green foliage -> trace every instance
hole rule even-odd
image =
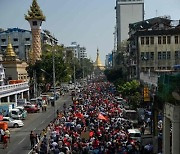
[[[120,85],[119,84],[117,89],[120,94],[122,94],[123,97],[128,99],[129,104],[133,107],[131,108],[137,109],[135,108],[139,107],[142,97],[140,90],[140,83],[138,81],[134,80],[132,80],[132,81],[124,83],[125,84]]]
[[[108,69],[104,71],[105,74],[107,79],[109,82],[113,82],[116,87],[119,85],[120,85],[126,81],[126,75],[127,77],[126,72],[124,72],[123,68],[119,68],[117,69]]]
[[[173,97],[172,92],[176,92],[176,93],[180,94],[180,73],[179,73],[175,75],[166,75],[168,74],[161,75],[158,81],[158,96],[162,102],[168,102],[173,104],[178,103],[180,103],[180,102]]]
[[[52,47],[48,45],[44,45],[46,46],[43,46],[43,50],[41,60],[37,61],[36,61],[35,65],[29,65],[29,67],[27,69],[29,75],[32,80],[33,76],[33,71],[36,71],[37,83],[52,83],[53,79],[53,58],[53,53],[52,51],[54,50],[55,71],[56,83],[57,84],[62,83],[60,82],[70,81],[72,73],[72,70],[71,70],[69,65],[66,63],[65,62],[63,58],[63,47],[59,46]]]

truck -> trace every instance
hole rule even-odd
[[[0,115],[4,116],[4,117],[9,115],[9,111],[16,107],[16,103],[1,103],[0,106]]]

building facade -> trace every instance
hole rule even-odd
[[[86,49],[85,47],[80,47],[78,59],[80,60],[81,59],[87,58],[87,54]]]
[[[0,64],[0,86],[3,86],[5,83],[5,70],[2,64]]]
[[[180,65],[180,22],[178,21],[176,22],[167,18],[163,18],[158,17],[154,18],[139,22],[131,24],[130,27],[130,39],[129,37],[130,45],[130,61],[131,73],[134,77],[134,75],[139,78],[141,76],[139,76],[141,72],[152,72],[160,70],[173,70],[175,65]]]
[[[73,57],[77,58],[79,60],[86,58],[87,58],[87,54],[86,49],[85,47],[81,47],[77,42],[72,42],[71,45],[67,46],[66,48],[66,52],[71,52],[72,50]]]
[[[13,49],[18,57],[19,59],[27,61],[29,60],[29,52],[31,51],[32,39],[32,35],[31,31],[23,29],[17,28],[9,28],[6,30],[4,30],[0,32],[0,54],[4,55],[8,44],[8,36],[9,38],[10,36]],[[58,41],[56,38],[52,36],[48,30],[43,30],[43,31],[41,34],[41,42],[42,44],[46,44],[53,45],[58,43]]]
[[[116,12],[116,22],[117,44],[117,48],[119,49],[121,42],[127,39],[128,39],[129,35],[128,37],[129,28],[129,24],[132,23],[144,20],[144,0],[116,0],[116,8],[115,6]]]
[[[19,58],[19,59],[28,60],[28,54],[30,50],[31,46],[32,38],[31,32],[30,31],[18,28],[10,28],[1,32],[0,33],[0,52],[1,54],[5,54],[8,43],[8,37],[12,38],[11,39],[12,45],[14,50],[16,54]]]
[[[112,57],[112,53],[108,53],[110,54],[106,55],[105,63],[105,67],[108,68],[112,68],[112,61],[113,61]]]

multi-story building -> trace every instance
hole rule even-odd
[[[81,47],[77,42],[72,42],[71,45],[70,44],[67,48],[66,46],[66,52],[68,52],[72,51],[73,55],[73,57],[75,57],[79,60],[84,59],[82,58],[87,58],[87,54],[86,49],[85,47]]]
[[[112,53],[108,53],[110,54],[106,55],[105,64],[106,69],[107,68],[111,68],[112,66],[112,60],[113,62],[112,57]]]
[[[173,70],[173,67],[180,64],[180,22],[178,21],[174,21],[167,18],[168,17],[164,18],[157,17],[155,18],[154,18],[143,21],[130,24],[130,32],[129,30],[130,38],[129,37],[130,45],[130,61],[131,75],[140,78],[140,74],[143,72],[154,72],[160,70]]]
[[[116,8],[115,6],[116,12],[116,23],[117,43],[117,47],[119,50],[122,41],[127,40],[129,36],[128,37],[129,28],[129,24],[132,23],[144,20],[144,0],[116,0]]]
[[[79,60],[82,59],[87,58],[87,54],[86,49],[85,47],[80,47],[78,58]]]
[[[5,70],[2,64],[0,64],[0,86],[4,85],[5,79]]]
[[[12,38],[11,39],[12,45],[15,52],[19,59],[26,60],[26,62],[29,58],[29,51],[31,50],[32,40],[32,36],[31,31],[23,29],[17,28],[7,28],[9,29],[0,31],[0,54],[5,54],[5,51],[7,47],[8,43],[8,37]],[[48,30],[43,30],[43,32],[41,34],[41,42],[45,44],[49,44],[52,45],[57,44],[58,40],[54,37],[52,36]]]
[[[72,51],[74,56],[72,57],[76,57],[78,60],[78,57],[80,49],[80,45],[78,44],[76,43],[78,42],[72,42],[71,45],[70,44],[67,48],[66,46],[66,50],[71,51]]]
[[[17,56],[21,59],[28,60],[28,53],[31,47],[32,36],[30,31],[18,28],[7,28],[9,29],[0,32],[0,50],[1,54],[5,54],[6,49],[8,44],[8,37],[12,38],[11,39],[12,45],[15,52]]]

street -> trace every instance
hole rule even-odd
[[[36,133],[39,134],[45,128],[46,128],[49,123],[53,120],[56,115],[56,111],[57,109],[61,109],[64,103],[65,103],[68,105],[72,103],[71,98],[69,94],[64,95],[66,96],[62,96],[56,101],[56,105],[55,108],[50,105],[48,107],[46,112],[44,112],[40,111],[40,113],[28,114],[27,119],[23,121],[25,125],[21,128],[10,128],[11,137],[10,139],[10,143],[8,143],[8,147],[7,149],[3,149],[3,144],[0,144],[0,153],[5,154],[3,153],[10,154],[28,154],[30,151],[31,150],[30,145],[29,135],[32,130]]]

